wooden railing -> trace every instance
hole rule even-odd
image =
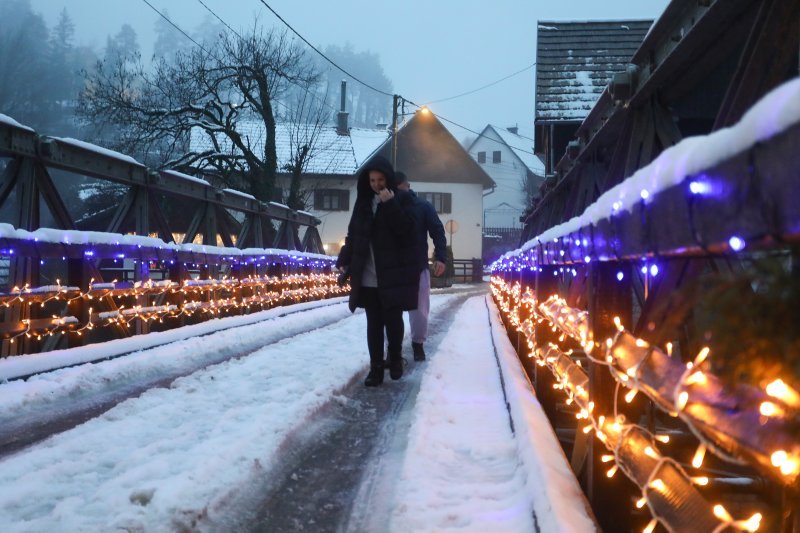
[[[0,336],[3,356],[36,353],[175,327],[213,317],[244,313],[287,303],[343,294],[330,270],[334,259],[324,255],[316,226],[321,222],[313,215],[278,204],[260,202],[247,193],[213,187],[205,180],[168,170],[152,171],[128,156],[75,140],[43,136],[5,116],[0,116],[0,219],[8,223],[0,225]],[[76,221],[76,197],[63,194],[81,178],[92,178],[100,188],[119,186],[124,191],[119,203],[106,207],[105,223]],[[305,227],[305,236],[299,241],[300,228]],[[172,211],[174,219],[167,216],[166,207]]]
[[[525,367],[604,531],[653,531],[657,524],[669,531],[800,531],[800,373],[794,319],[798,303],[791,299],[800,283],[800,201],[798,184],[800,163],[800,79],[796,78],[800,1],[693,1],[673,1],[633,58],[629,78],[613,81],[577,132],[575,149],[561,160],[553,187],[529,213],[520,247],[492,264],[494,296]],[[704,101],[706,116],[693,115],[691,127],[703,126],[705,135],[681,140],[681,107],[689,101]],[[757,334],[754,322],[788,325]],[[749,33],[743,48],[733,32]],[[707,88],[723,86],[715,102]],[[747,310],[758,294],[760,308]],[[738,299],[724,292],[734,285]]]

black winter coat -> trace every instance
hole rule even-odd
[[[369,254],[369,245],[372,244],[378,283],[378,289],[382,306],[387,309],[399,307],[404,310],[417,309],[419,270],[417,266],[417,252],[416,225],[413,213],[414,200],[410,193],[396,189],[394,170],[389,161],[377,155],[362,169],[357,182],[357,195],[344,244],[337,261],[337,267],[349,267],[351,289],[349,304],[351,311],[363,306],[360,301],[363,273]],[[390,201],[379,203],[376,211],[373,215],[371,202],[375,194],[369,183],[369,170],[380,170],[387,178],[387,187],[396,194]]]

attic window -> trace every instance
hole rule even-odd
[[[484,151],[479,151],[477,154],[477,159],[478,163],[482,163],[480,164],[486,163],[486,152]]]
[[[501,161],[501,151],[493,151],[492,162],[496,164],[500,163]]]

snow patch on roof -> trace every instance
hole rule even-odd
[[[533,153],[533,141],[511,132],[506,129],[492,125],[492,127],[505,144],[509,146],[512,150],[529,170],[535,174],[543,176],[545,171],[544,164],[540,158]]]
[[[342,135],[338,133],[335,126],[325,125],[278,123],[276,127],[276,149],[279,172],[286,172],[298,147],[313,140],[313,146],[310,157],[303,172],[309,174],[332,174],[349,175],[354,174],[361,163],[389,138],[389,131],[352,128],[349,135]],[[236,129],[241,136],[245,145],[263,160],[267,133],[264,124],[257,121],[244,121],[237,124]],[[193,151],[214,151],[215,148],[208,133],[200,128],[193,128],[191,135],[190,146]],[[240,150],[234,146],[226,136],[217,133],[216,140],[223,154],[239,154]]]
[[[389,131],[385,129],[377,129],[353,128],[349,131],[353,150],[356,161],[357,168],[367,161],[371,155],[379,149],[389,138]]]

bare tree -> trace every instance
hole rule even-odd
[[[289,159],[282,169],[290,174],[291,178],[286,204],[291,208],[302,210],[308,207],[310,196],[313,192],[313,186],[303,186],[302,176],[308,168],[310,163],[319,156],[322,151],[331,147],[322,144],[323,132],[327,129],[331,116],[327,103],[327,93],[317,94],[309,90],[295,92],[294,98],[283,119],[287,130],[287,136],[289,144]]]
[[[177,53],[172,61],[158,60],[151,72],[146,72],[139,62],[135,66],[125,61],[102,62],[88,77],[87,87],[80,100],[79,113],[88,121],[120,128],[115,149],[137,155],[154,166],[184,169],[213,169],[225,183],[236,183],[240,175],[252,194],[263,202],[271,199],[277,172],[274,102],[282,96],[290,85],[309,86],[317,82],[319,75],[306,54],[306,50],[284,32],[266,31],[256,25],[250,33],[244,36],[224,34],[214,43]],[[254,122],[260,124],[259,135],[253,135],[246,125]]]

